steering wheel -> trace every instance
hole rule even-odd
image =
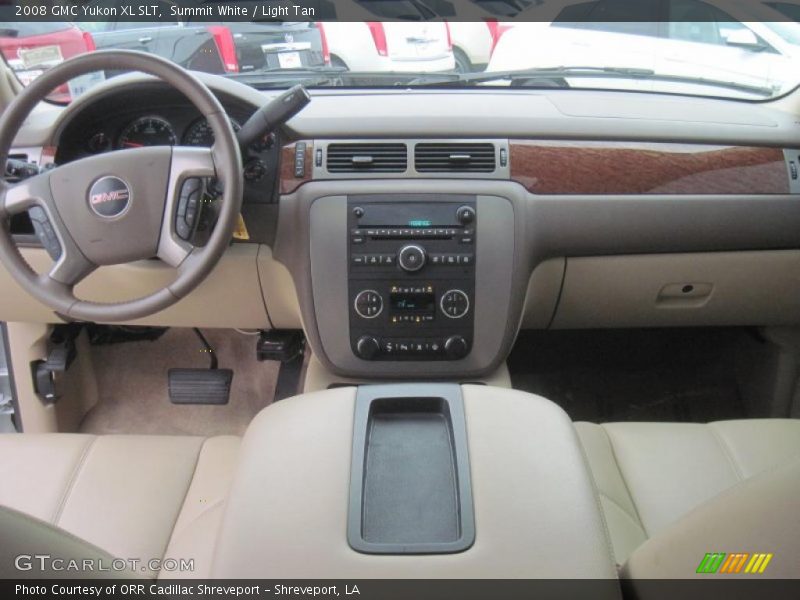
[[[54,89],[77,76],[105,69],[138,71],[155,76],[184,94],[208,121],[216,139],[213,147],[150,147],[122,150],[78,160],[11,185],[0,180],[0,259],[14,278],[26,291],[66,319],[105,322],[126,321],[148,316],[172,305],[192,291],[211,272],[229,244],[242,204],[243,176],[239,146],[229,120],[217,98],[202,82],[180,67],[164,59],[140,52],[111,50],[93,52],[72,58],[46,71],[21,92],[0,117],[0,165],[5,165],[15,136],[32,109]],[[155,257],[178,270],[173,283],[147,296],[118,303],[99,303],[77,299],[73,288],[99,266],[122,264]],[[197,248],[187,241],[186,226],[177,219],[183,219],[188,206],[199,204],[198,178],[214,178],[221,182],[222,192],[218,220],[205,246]],[[26,263],[13,241],[9,227],[11,216],[28,210],[41,231],[55,262],[47,274],[38,274]]]

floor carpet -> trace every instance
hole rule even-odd
[[[217,355],[220,368],[231,368],[234,372],[229,404],[220,406],[196,405],[175,405],[169,402],[167,373],[170,368],[202,368],[208,366],[209,357],[192,329],[173,328],[155,341],[141,341],[92,346],[92,361],[98,385],[99,402],[86,416],[81,425],[81,432],[97,434],[119,433],[134,434],[174,434],[207,436],[228,434],[241,435],[254,416],[272,401],[279,363],[256,361],[256,337],[229,330],[202,329]]]
[[[520,336],[508,361],[513,387],[546,397],[562,406],[572,419],[596,422],[629,421],[666,421],[703,422],[747,417],[736,379],[736,348],[743,331],[729,329],[656,329],[652,330],[615,330],[526,332]]]

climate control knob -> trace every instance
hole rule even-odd
[[[417,245],[412,244],[402,247],[398,254],[398,265],[404,270],[408,272],[415,272],[420,270],[424,265],[426,261],[426,253],[424,249]]]
[[[364,319],[371,319],[376,317],[382,312],[383,306],[383,300],[380,294],[374,290],[363,290],[357,294],[354,303],[354,307],[357,314]]]
[[[452,319],[459,319],[463,317],[468,313],[470,305],[469,300],[469,296],[463,291],[459,289],[450,289],[441,296],[440,303],[440,307],[443,313],[448,317]]]
[[[365,360],[371,360],[380,352],[380,345],[378,341],[374,336],[364,335],[357,340],[356,345],[356,352],[359,357]]]
[[[469,346],[465,338],[461,336],[456,335],[448,338],[447,339],[444,344],[444,351],[448,358],[456,360],[464,358],[469,353]]]

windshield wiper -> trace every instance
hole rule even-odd
[[[459,73],[424,73],[407,84],[412,85],[460,85],[505,80],[515,81],[541,78],[546,79],[556,79],[571,76],[581,76],[582,72],[588,75],[606,74],[617,77],[621,76],[630,77],[651,77],[655,72],[649,69],[604,67],[543,67],[538,68],[485,72]]]
[[[226,74],[226,77],[238,80],[251,86],[258,88],[281,87],[300,82],[307,86],[342,86],[342,75],[346,70],[333,67],[309,67],[297,69],[285,69],[276,67],[265,69],[236,73]]]
[[[585,67],[581,66],[567,67],[554,67],[488,72],[458,74],[452,73],[432,73],[407,83],[411,86],[466,86],[482,83],[507,80],[513,82],[547,80],[556,81],[568,78],[601,78],[616,79],[623,78],[705,85],[760,95],[767,97],[772,96],[774,90],[766,87],[700,77],[664,74],[658,73],[651,69],[615,67]]]

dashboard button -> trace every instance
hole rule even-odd
[[[444,346],[445,353],[448,358],[456,360],[464,358],[469,353],[469,346],[465,338],[461,336],[456,335],[450,337],[445,341]]]
[[[407,245],[402,248],[398,255],[398,262],[401,268],[408,272],[415,272],[420,270],[424,265],[426,261],[426,253],[422,247],[415,245]]]
[[[305,176],[305,162],[306,144],[303,142],[297,142],[295,146],[295,158],[294,173],[296,178],[301,178]]]
[[[469,299],[466,293],[461,290],[455,289],[447,291],[443,294],[440,300],[440,307],[443,313],[449,318],[456,319],[464,317],[469,312]]]
[[[354,307],[357,314],[363,318],[370,319],[377,317],[383,311],[383,299],[377,291],[373,290],[363,290],[357,294],[354,303]]]
[[[359,338],[356,344],[356,352],[358,356],[365,360],[369,360],[375,357],[381,350],[380,344],[376,338],[372,336],[366,335]]]
[[[468,206],[462,206],[457,209],[456,213],[456,217],[459,222],[463,225],[467,225],[473,222],[476,215],[475,211],[472,207]]]

